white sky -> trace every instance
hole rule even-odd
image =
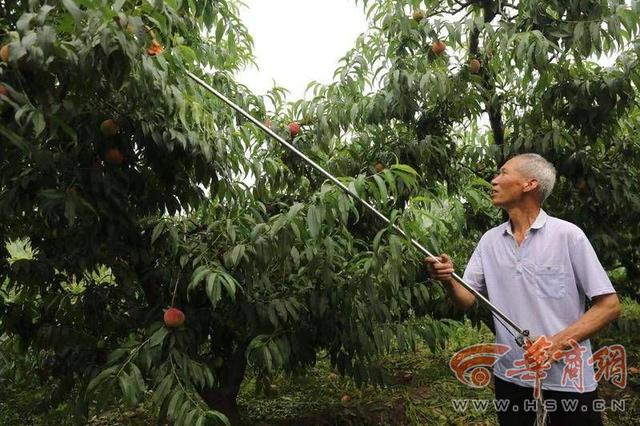
[[[353,46],[358,35],[368,30],[362,4],[356,5],[356,0],[244,0],[246,7],[240,8],[240,18],[247,27],[254,40],[254,53],[259,69],[252,68],[244,70],[237,77],[240,82],[246,85],[256,94],[263,94],[272,87],[274,83],[289,90],[288,100],[302,99],[307,84],[314,80],[324,83],[329,83],[338,64],[338,60]],[[605,66],[611,65],[613,58],[600,58],[599,63]]]
[[[303,97],[307,84],[314,80],[324,83],[329,83],[338,64],[338,60],[353,46],[357,37],[367,29],[367,23],[361,4],[356,5],[354,0],[245,0],[246,8],[241,7],[240,16],[254,40],[254,52],[259,69],[247,69],[237,76],[238,80],[249,87],[255,94],[263,94],[276,84],[289,90],[288,100],[295,100]]]

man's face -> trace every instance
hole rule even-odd
[[[521,160],[517,158],[513,158],[505,163],[499,170],[497,174],[491,182],[492,186],[491,198],[494,206],[507,208],[518,204],[523,198],[526,192],[530,191],[533,180],[522,175],[519,171],[518,166]]]

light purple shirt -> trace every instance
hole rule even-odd
[[[464,273],[464,280],[477,290],[487,296],[491,302],[521,327],[529,330],[531,336],[551,336],[578,320],[585,313],[585,296],[590,299],[599,295],[616,293],[595,252],[583,231],[572,223],[546,215],[545,211],[541,211],[518,248],[509,221],[490,230],[484,234],[471,257]],[[523,357],[523,349],[519,347],[510,333],[494,318],[496,333],[496,343],[508,345],[512,348],[494,364],[494,374],[501,379],[524,386],[533,387],[533,381],[524,381],[516,377],[507,377],[506,370],[514,368],[514,362]],[[553,364],[542,383],[544,389],[577,392],[573,382],[561,383],[564,363],[558,362]],[[586,350],[583,354],[583,392],[592,391],[597,387],[593,367],[586,362],[592,354],[590,343],[588,339],[580,343]]]

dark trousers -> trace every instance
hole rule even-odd
[[[548,408],[547,424],[551,426],[569,426],[573,425],[588,426],[603,426],[602,420],[600,411],[594,410],[594,402],[597,398],[597,391],[580,393],[543,390],[542,395],[544,401],[544,406]],[[536,416],[536,402],[533,396],[533,389],[529,387],[522,387],[495,377],[495,395],[497,401],[509,401],[508,405],[504,404],[501,409],[497,410],[500,426],[527,426],[535,424]]]

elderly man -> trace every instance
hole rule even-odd
[[[537,154],[522,154],[512,158],[503,165],[492,182],[492,202],[507,211],[510,220],[484,233],[467,265],[463,279],[517,323],[530,330],[532,336],[546,336],[548,343],[534,354],[538,369],[544,365],[546,377],[542,380],[543,396],[551,425],[602,425],[601,417],[593,402],[597,397],[593,366],[586,362],[592,354],[589,337],[620,315],[619,300],[589,241],[581,229],[566,221],[550,216],[540,207],[555,185],[556,171],[549,162]],[[494,364],[494,375],[496,400],[510,399],[509,409],[498,414],[501,425],[520,425],[533,424],[536,418],[536,402],[533,398],[533,382],[515,374],[514,363],[526,355],[503,324],[495,320],[496,342],[510,346],[510,350]],[[453,279],[454,265],[445,253],[437,259],[427,259],[432,277],[444,283],[456,305],[466,310],[474,304],[476,297]],[[558,361],[558,356],[577,346],[582,352],[582,377],[563,377],[565,362]],[[591,308],[585,312],[585,298],[591,299]],[[555,405],[545,400],[556,400]]]

